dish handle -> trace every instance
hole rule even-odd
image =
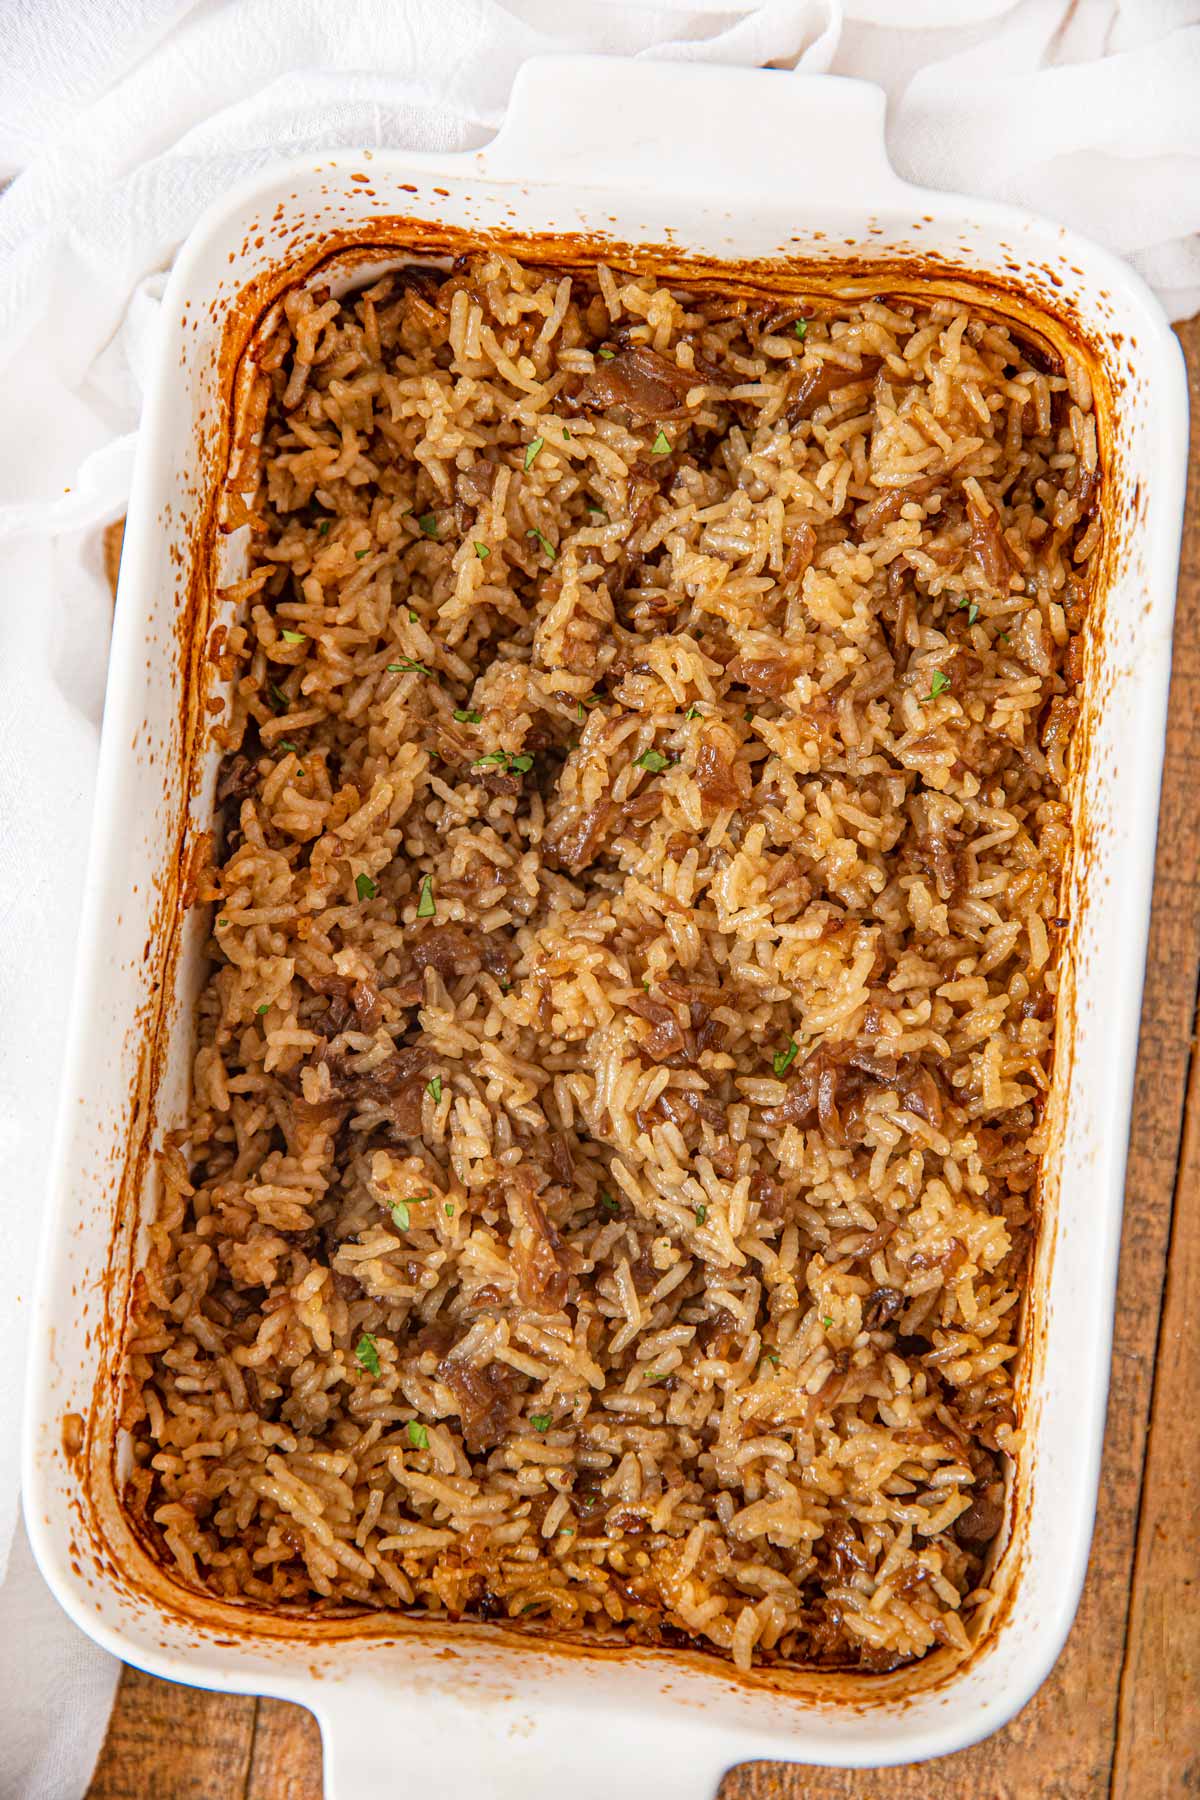
[[[535,1706],[523,1706],[515,1696],[491,1704],[468,1692],[456,1701],[440,1686],[425,1705],[412,1691],[364,1690],[356,1686],[324,1697],[317,1707],[323,1743],[325,1800],[503,1800],[675,1800],[713,1800],[729,1760],[696,1722],[665,1712],[642,1717],[580,1710],[573,1722],[556,1706],[552,1727],[539,1725]]]
[[[886,96],[877,85],[856,79],[767,69],[745,69],[690,62],[657,62],[615,57],[555,55],[531,58],[518,69],[503,126],[495,139],[475,156],[485,176],[522,185],[593,189],[610,184],[651,194],[684,193],[743,206],[748,191],[766,203],[794,205],[799,230],[806,191],[818,181],[823,209],[838,203],[877,212],[893,205],[911,208],[917,190],[901,180],[889,163],[885,142]]]

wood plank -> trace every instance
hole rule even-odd
[[[252,1697],[219,1695],[155,1679],[127,1666],[123,1671],[109,1729],[89,1790],[87,1800],[243,1800],[252,1752],[257,1701]]]
[[[1200,1423],[1195,1398],[1200,1381],[1200,1058],[1193,1053],[1173,1211],[1167,1282],[1158,1344],[1150,1434],[1145,1463],[1137,1549],[1120,1697],[1113,1800],[1166,1800],[1200,1790]],[[1163,816],[1162,834],[1180,831],[1178,897],[1180,908],[1200,915],[1200,832],[1190,778],[1200,766],[1200,720],[1195,712],[1179,722],[1183,760]],[[1190,469],[1189,502],[1182,561],[1181,594],[1193,600],[1200,586],[1200,462],[1194,454]],[[1200,620],[1193,614],[1182,619],[1176,637],[1176,675],[1194,695],[1200,695]],[[1181,333],[1192,348],[1189,365],[1194,439],[1200,409],[1200,326],[1194,321]]]
[[[1111,1391],[1098,1522],[1081,1609],[1063,1657],[1043,1689],[1011,1725],[975,1749],[931,1763],[892,1771],[855,1773],[756,1764],[731,1773],[721,1786],[721,1800],[1092,1800],[1113,1791],[1114,1800],[1164,1800],[1200,1787],[1196,1605],[1185,1618],[1200,1559],[1194,1508],[1200,1461],[1200,1427],[1193,1401],[1200,1286],[1200,1076],[1193,1070],[1186,1147],[1179,1163],[1200,948],[1197,872],[1200,854],[1193,771],[1200,768],[1200,323],[1199,319],[1180,329],[1194,386],[1189,521],[1181,584],[1154,907],[1130,1152]],[[127,1671],[90,1799],[221,1800],[320,1800],[320,1738],[310,1714],[275,1702],[260,1702],[250,1761],[215,1778],[209,1764],[200,1787],[183,1785],[194,1755],[169,1717],[148,1726],[161,1685]],[[193,1693],[189,1729],[218,1738],[231,1728],[227,1708],[254,1704]],[[148,1782],[146,1748],[131,1762],[123,1744],[159,1732],[155,1781]],[[1171,1277],[1162,1319],[1160,1372],[1153,1385],[1167,1244],[1172,1243]],[[1143,1456],[1153,1392],[1154,1427],[1143,1485]],[[1159,1595],[1175,1594],[1175,1617],[1165,1618]]]
[[[315,1718],[304,1708],[275,1700],[260,1700],[255,1727],[253,1750],[245,1800],[323,1800],[321,1737]]]

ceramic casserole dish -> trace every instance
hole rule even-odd
[[[885,159],[882,93],[861,83],[691,66],[552,57],[524,66],[501,135],[477,154],[361,152],[284,165],[238,189],[201,221],[174,263],[139,447],[116,612],[74,1013],[40,1275],[25,1463],[26,1510],[38,1558],[57,1597],[81,1627],[118,1656],[166,1678],[304,1703],[322,1723],[327,1791],[345,1800],[419,1790],[423,1795],[605,1793],[701,1800],[731,1765],[756,1758],[871,1767],[949,1753],[997,1728],[1028,1700],[1062,1648],[1084,1577],[1099,1473],[1127,1136],[1150,898],[1187,435],[1182,356],[1152,295],[1112,256],[1033,216],[903,184]],[[415,255],[444,256],[489,235],[544,259],[641,265],[661,274],[726,264],[738,280],[832,292],[962,295],[1088,361],[1101,429],[1105,531],[1074,760],[1075,832],[1048,1153],[1021,1377],[1026,1448],[1010,1477],[1009,1522],[967,1659],[940,1650],[887,1676],[765,1670],[745,1676],[701,1654],[557,1646],[486,1623],[447,1624],[386,1614],[299,1621],[236,1607],[184,1589],[133,1530],[118,1498],[130,1456],[116,1416],[124,1322],[155,1199],[155,1150],[186,1115],[195,1003],[208,927],[188,888],[211,821],[218,752],[204,726],[220,695],[206,646],[245,557],[245,532],[217,530],[221,493],[236,445],[238,359],[262,313],[288,284],[318,278],[343,290]]]

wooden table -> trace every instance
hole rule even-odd
[[[1193,1058],[1200,954],[1200,317],[1180,329],[1189,365],[1193,417],[1188,512],[1182,563],[1154,905],[1126,1198],[1111,1389],[1097,1523],[1085,1593],[1068,1645],[1047,1683],[1011,1725],[974,1749],[932,1763],[883,1772],[849,1773],[780,1765],[746,1765],[725,1777],[719,1800],[1124,1800],[1177,1800],[1200,1793],[1200,1195],[1200,1059]],[[322,1800],[321,1745],[311,1714],[281,1702],[210,1694],[158,1681],[127,1667],[88,1800]]]

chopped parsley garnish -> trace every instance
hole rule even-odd
[[[747,707],[744,711],[743,716],[744,722],[751,723],[754,717],[753,708]]]
[[[571,1536],[575,1535],[575,1528],[571,1527],[565,1527],[560,1529],[559,1536]]]
[[[280,749],[286,752],[298,755],[299,754],[297,746],[293,743],[289,741],[281,741],[279,745]]]
[[[441,1102],[443,1090],[443,1084],[440,1076],[434,1076],[427,1084],[427,1090],[436,1105]]]
[[[670,454],[673,446],[664,431],[660,428],[652,446],[652,453],[661,456]]]
[[[530,1423],[540,1434],[548,1430],[552,1422],[552,1415],[543,1413],[530,1416]]]
[[[608,1211],[614,1214],[619,1213],[619,1203],[607,1191],[603,1191],[600,1196],[600,1204]]]
[[[453,718],[459,723],[472,724],[477,724],[481,723],[482,715],[478,711],[469,709],[454,709]]]
[[[770,1351],[765,1353],[767,1359],[773,1366],[778,1367],[780,1363],[780,1357],[778,1353]]]
[[[436,916],[436,907],[433,892],[432,876],[426,875],[422,878],[416,914],[417,918],[426,918]]]
[[[652,773],[659,773],[668,767],[670,759],[662,753],[651,748],[635,759],[635,765],[647,770]]]
[[[428,1434],[426,1426],[420,1422],[415,1420],[407,1422],[407,1436],[412,1447],[419,1450],[428,1450]]]
[[[545,443],[544,437],[538,436],[527,447],[524,460],[524,468],[527,472],[536,460]]]
[[[377,1378],[380,1373],[380,1362],[376,1342],[372,1335],[364,1333],[360,1338],[354,1350],[355,1359],[363,1369]]]
[[[394,1220],[399,1229],[405,1231],[409,1230],[411,1223],[411,1217],[409,1207],[406,1201],[400,1200],[391,1204],[389,1209]]]
[[[526,533],[527,538],[535,539],[548,559],[552,563],[556,560],[557,552],[538,527],[530,527]]]
[[[415,610],[409,609],[408,612],[408,621],[415,624],[418,620],[418,615]]]
[[[288,697],[277,684],[271,682],[269,691],[276,702],[279,709],[286,711],[290,704]]]
[[[563,426],[562,431],[563,440],[571,440],[572,434],[567,426]]]
[[[420,530],[423,534],[432,539],[438,539],[438,527],[435,513],[429,512],[419,516],[417,522]]]
[[[607,516],[601,507],[589,501],[586,504],[586,509],[590,515],[606,520]]]
[[[326,520],[322,520],[318,526],[318,533],[323,536],[328,534],[330,527],[330,521]]]
[[[355,887],[359,901],[368,901],[373,899],[378,891],[377,885],[370,875],[362,872],[355,877]]]
[[[951,688],[951,679],[946,673],[940,670],[935,670],[932,676],[929,700],[935,699]]]
[[[490,549],[488,545],[477,540],[474,544],[475,554],[479,560],[484,561],[490,554]]]
[[[808,326],[808,321],[804,319],[800,319],[794,322],[794,331],[797,338],[803,342],[806,337]]]
[[[454,1214],[454,1203],[447,1202],[444,1206],[444,1211],[447,1218],[453,1218]]]
[[[223,928],[228,926],[229,922],[227,917],[222,916],[217,919],[217,926]]]
[[[688,721],[693,720],[701,716],[698,705],[693,704],[689,709],[685,716]]]
[[[281,633],[282,640],[291,644],[302,643],[306,641],[306,634],[300,632],[284,629]]]
[[[645,1376],[645,1380],[647,1384],[656,1382],[667,1379],[670,1375],[670,1371],[650,1371]]]
[[[369,553],[368,548],[355,552],[356,560],[363,560]]]
[[[972,602],[968,608],[967,617],[968,625],[973,625],[979,617],[979,607],[976,603]]]
[[[822,1317],[821,1322],[826,1329],[832,1328],[834,1322],[832,1317]]]
[[[472,769],[495,764],[509,773],[526,773],[531,768],[534,760],[531,753],[514,754],[500,749],[478,758],[471,765]]]
[[[585,718],[585,711],[582,699],[577,704],[577,717],[582,722]]]
[[[429,676],[433,673],[426,665],[419,661],[410,659],[386,665],[387,672],[415,672]]]
[[[695,1217],[697,1226],[703,1226],[707,1217],[707,1206],[702,1204],[695,1208]]]
[[[783,1050],[776,1053],[773,1058],[773,1069],[776,1077],[781,1078],[795,1059],[798,1053],[798,1046],[793,1038],[790,1038],[787,1047]]]
[[[256,1009],[256,1014],[259,1016],[266,1014],[269,1010],[270,1003],[261,1003]]]
[[[600,349],[597,353],[600,359],[605,360],[613,360],[616,353],[610,348],[605,347]]]

